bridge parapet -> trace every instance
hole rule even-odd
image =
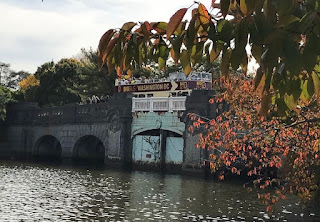
[[[149,112],[160,111],[162,112],[167,111],[171,112],[178,111],[183,111],[187,108],[185,106],[186,96],[183,96],[179,97],[160,97],[140,98],[132,98],[132,112],[144,111]]]
[[[20,104],[11,104],[7,109],[7,123],[10,125],[47,125],[66,124],[77,123],[100,122],[106,120],[109,107],[109,103],[99,103],[95,104],[91,104],[81,105],[71,104],[63,106],[57,107],[52,107],[40,108],[36,106],[28,106],[26,103],[24,107]]]

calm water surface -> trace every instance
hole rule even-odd
[[[124,172],[105,169],[101,170],[93,169],[70,168],[54,166],[46,166],[33,164],[13,162],[0,162],[0,221],[116,221],[277,221],[320,221],[320,206],[312,206],[302,209],[296,202],[296,197],[289,197],[278,205],[273,214],[267,214],[264,207],[256,197],[256,192],[246,192],[242,186],[223,182],[206,181],[198,178],[189,178],[178,175],[162,175],[154,173],[130,172]]]

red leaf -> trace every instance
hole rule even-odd
[[[212,0],[211,7],[214,8],[214,4],[216,0]]]
[[[205,122],[200,119],[200,116],[198,119],[198,123],[202,124],[205,123]]]
[[[98,55],[99,63],[99,67],[102,67],[105,61],[105,59],[103,59],[104,52],[106,49],[108,44],[114,33],[114,31],[113,29],[109,29],[108,31],[104,33],[104,34],[101,38],[99,42],[98,49]]]
[[[113,29],[109,29],[108,31],[104,33],[104,34],[101,38],[99,42],[98,50],[98,54],[100,54],[101,55],[105,49],[111,38],[113,33],[114,33],[114,30]]]
[[[173,32],[177,29],[183,18],[185,14],[188,9],[189,8],[184,8],[180,9],[171,17],[167,27],[166,33],[167,37],[167,41],[169,39]]]
[[[111,40],[109,42],[107,46],[102,55],[102,61],[101,68],[102,66],[105,62],[107,58],[109,53],[114,47],[118,40],[118,37],[116,37]]]

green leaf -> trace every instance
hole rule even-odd
[[[295,100],[293,95],[291,95],[285,94],[284,96],[284,100],[288,108],[292,110],[295,110],[297,105],[297,101]]]
[[[213,41],[214,42],[218,39],[216,29],[214,24],[212,22],[209,27],[208,35],[209,39]]]
[[[187,50],[183,49],[180,55],[180,61],[183,68],[184,72],[187,76],[189,75],[191,71],[190,56]]]
[[[192,47],[191,56],[191,60],[192,64],[195,64],[199,62],[203,55],[204,42],[198,42],[197,44]]]
[[[278,98],[277,100],[276,98],[277,111],[278,115],[282,116],[286,116],[286,112],[288,109],[288,105],[287,107],[285,100],[284,102],[284,98]]]
[[[318,44],[320,39],[314,34],[309,34],[311,35],[307,35],[307,40],[306,45],[303,52],[303,56],[304,66],[307,72],[310,73],[314,68],[317,62],[318,50]]]
[[[301,84],[302,94],[301,92],[300,98],[303,100],[301,101],[308,102],[310,100],[311,96],[308,91],[308,80],[304,80],[306,81],[302,81]]]
[[[314,94],[318,96],[320,96],[320,76],[314,72],[312,72],[312,76],[311,74],[313,80],[314,86]]]
[[[185,40],[186,38],[186,43],[185,43],[188,50],[191,50],[194,44],[195,40],[200,24],[200,22],[197,22],[197,17],[193,17],[190,22],[186,33]]]
[[[314,95],[315,91],[315,86],[312,75],[310,75],[308,79],[307,85],[307,89],[308,93],[310,96],[311,97]]]
[[[305,14],[304,15],[301,19],[296,31],[303,33],[304,33],[306,29],[307,30],[312,23],[315,17],[315,13],[313,12],[309,12]]]
[[[180,57],[180,51],[184,37],[184,34],[180,36],[179,34],[175,39],[171,40],[172,48],[174,51],[174,58],[175,56],[174,60],[177,61]]]
[[[295,22],[301,21],[299,20],[301,19],[295,16],[290,14],[291,15],[284,15],[279,18],[279,20],[275,26],[276,27],[282,27],[287,26]]]
[[[158,63],[159,67],[158,65],[159,70],[161,70],[165,67],[166,61],[161,57],[159,57],[158,59]]]
[[[136,24],[135,22],[128,22],[124,24],[121,29],[125,31],[130,32],[132,29]]]
[[[256,90],[261,81],[264,74],[262,69],[260,66],[257,70],[256,77],[255,75],[254,86]]]
[[[210,62],[212,62],[219,56],[221,51],[222,51],[223,45],[218,43],[216,43],[212,49],[210,53]]]
[[[166,37],[167,35],[167,41],[170,37],[178,27],[180,24],[184,16],[188,9],[189,8],[183,8],[181,9],[180,9],[171,17],[169,22],[167,26]]]
[[[228,12],[230,4],[230,0],[222,0],[220,1],[221,5],[221,12],[224,17],[228,14]]]
[[[279,15],[280,16],[284,15],[289,14],[295,9],[296,0],[281,0],[279,1],[278,2],[277,11]]]
[[[237,47],[233,49],[232,52],[230,60],[232,68],[234,69],[232,70],[236,70],[238,69],[243,57],[243,55],[246,55],[246,52],[244,48],[241,48]]]
[[[154,30],[158,32],[160,34],[165,34],[166,32],[167,27],[167,23],[165,22],[152,22],[154,23],[150,23],[150,24]]]
[[[220,66],[221,74],[225,76],[227,76],[229,74],[230,60],[232,50],[229,48],[225,48],[224,50],[223,48],[223,53],[221,62]]]
[[[232,38],[233,27],[229,20],[222,19],[218,21],[217,25],[217,29],[219,40],[221,40],[227,43],[229,43]]]

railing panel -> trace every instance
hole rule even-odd
[[[170,111],[168,112],[177,111],[181,111],[185,110],[185,105],[186,97],[152,97],[148,98],[133,98],[132,101],[132,112],[143,111],[151,112],[156,111]]]

